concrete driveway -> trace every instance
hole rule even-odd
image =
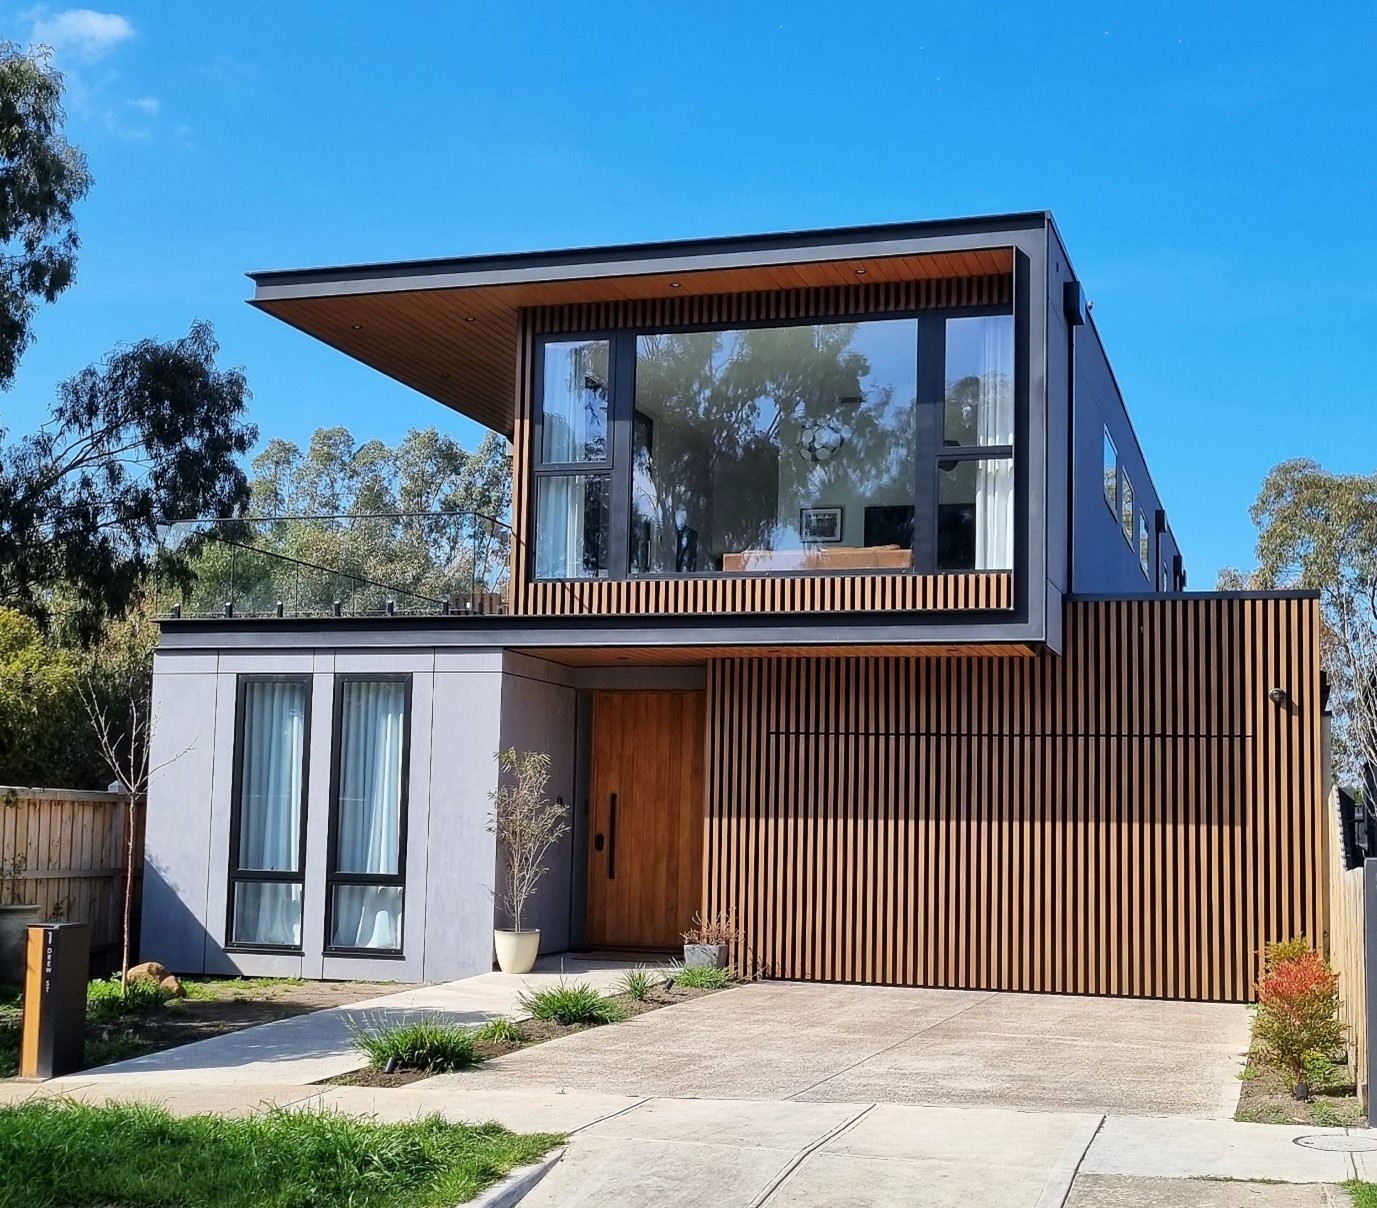
[[[762,982],[650,1013],[613,1028],[590,1030],[491,1061],[479,1072],[462,1076],[472,1089],[570,1089],[611,1095],[1014,1108],[1022,1110],[1229,1119],[1236,1106],[1249,1029],[1246,1008],[1234,1005],[1172,1003],[1142,1000]]]

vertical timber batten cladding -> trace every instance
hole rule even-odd
[[[742,931],[744,957],[775,977],[869,983],[1236,1001],[1251,999],[1264,942],[1295,935],[1321,936],[1325,916],[1317,604],[1311,599],[1209,597],[1069,602],[1064,655],[1033,658],[719,660],[709,667],[705,907],[711,916],[731,911]]]
[[[693,295],[570,304],[523,309],[519,320],[518,363],[513,436],[513,522],[512,611],[524,615],[619,615],[860,611],[869,612],[1008,610],[1013,608],[1012,574],[1005,572],[957,574],[744,575],[695,578],[536,582],[530,576],[529,538],[533,506],[532,452],[532,402],[535,396],[536,338],[546,334],[863,316],[950,307],[1012,304],[1013,278],[1008,272],[979,276],[902,281],[714,295]]]

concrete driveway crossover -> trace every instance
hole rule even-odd
[[[593,1029],[491,1061],[480,1072],[463,1076],[499,1087],[566,1087],[615,1095],[792,1100],[816,1103],[860,1103],[1002,1107],[1027,1110],[1229,1119],[1236,1105],[1249,1024],[1243,1006],[1121,999],[762,982],[641,1016],[615,1028]]]

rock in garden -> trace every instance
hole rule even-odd
[[[160,980],[159,984],[162,990],[171,998],[183,998],[187,995],[181,981],[174,975],[170,974]]]
[[[151,981],[160,983],[170,975],[170,971],[161,963],[154,961],[150,961],[141,963],[130,968],[127,975],[128,981]]]

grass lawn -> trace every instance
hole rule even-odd
[[[1362,1182],[1354,1180],[1344,1184],[1345,1188],[1353,1198],[1354,1208],[1377,1208],[1377,1184]]]
[[[110,1104],[101,1107],[50,1101],[34,1101],[0,1109],[0,1208],[106,1208],[115,1204],[150,1208],[438,1208],[467,1201],[514,1168],[532,1162],[564,1139],[556,1135],[517,1135],[496,1124],[474,1126],[450,1124],[438,1117],[398,1124],[384,1124],[328,1113],[273,1111],[241,1120],[202,1116],[178,1119],[152,1105]]]

